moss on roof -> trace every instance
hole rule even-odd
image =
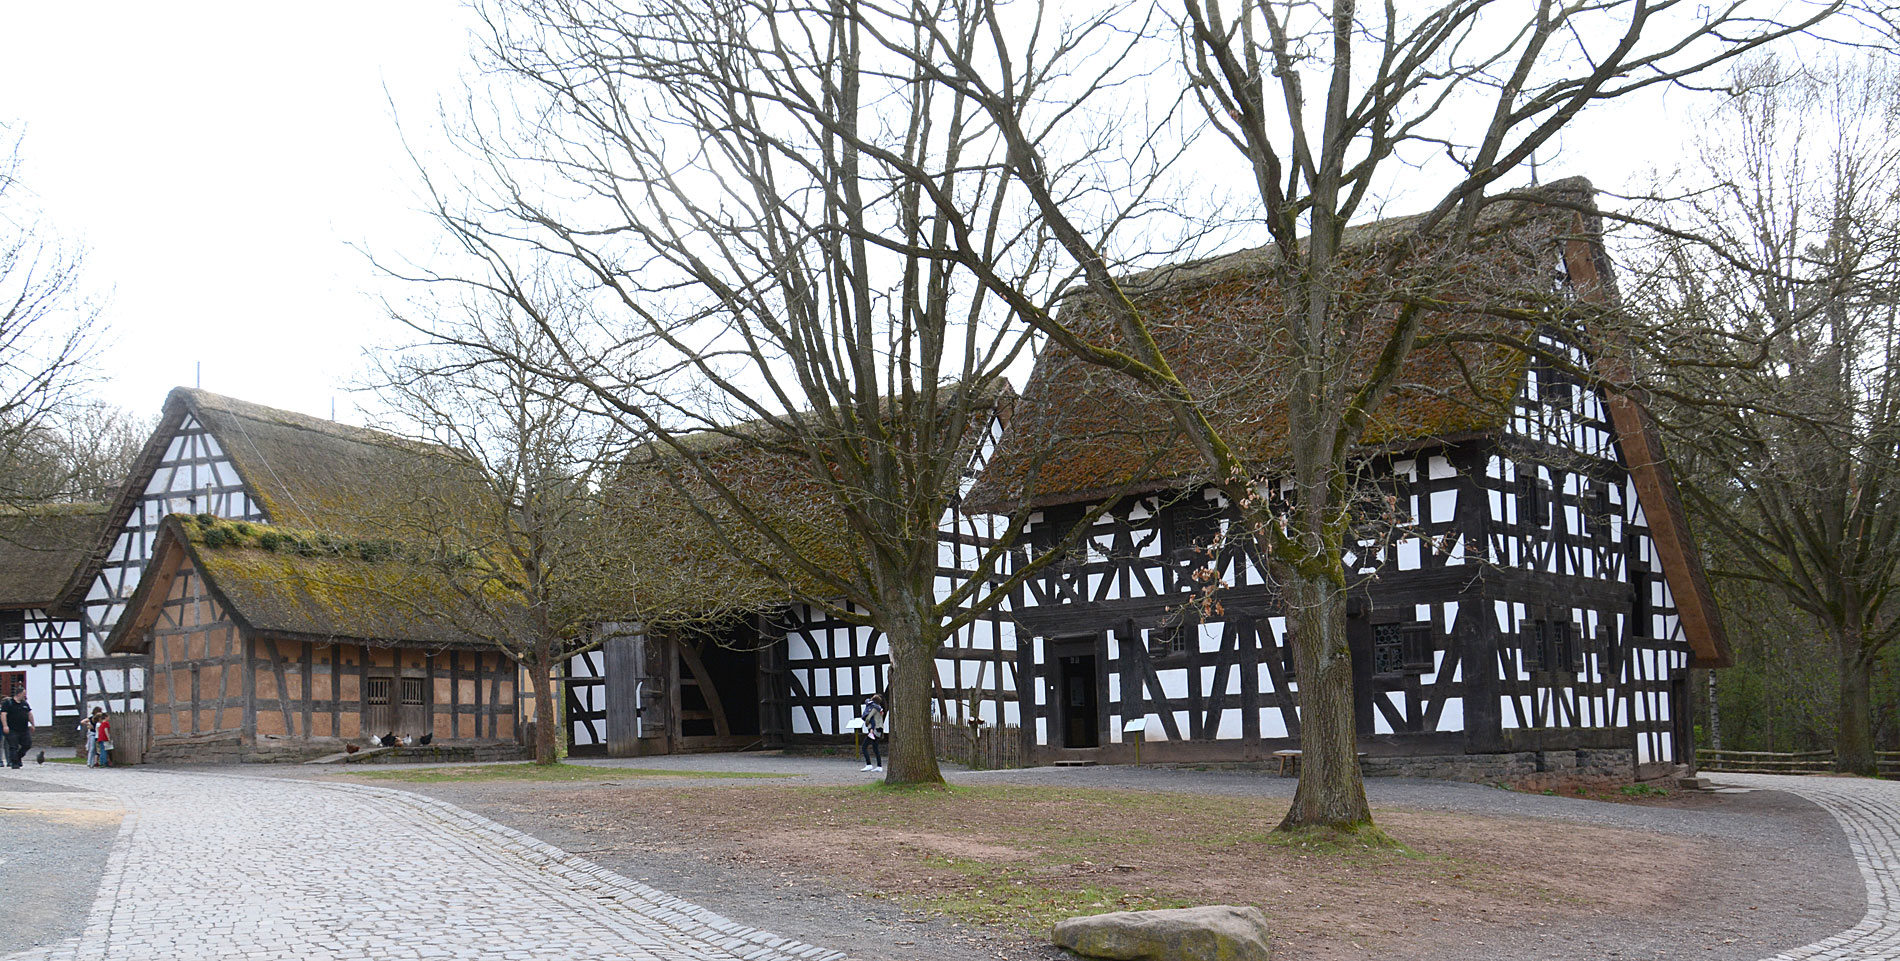
[[[464,457],[444,447],[411,441],[383,431],[361,428],[187,388],[178,388],[168,397],[167,410],[180,405],[211,430],[273,524],[331,532],[335,535],[375,536],[388,529],[390,519],[403,516],[418,496],[438,496],[449,488],[480,484],[479,472]]]
[[[381,431],[359,428],[189,388],[175,388],[167,397],[163,414],[108,515],[86,563],[79,566],[60,594],[62,602],[77,605],[85,597],[95,573],[107,558],[114,539],[144,495],[145,487],[168,452],[172,436],[188,416],[210,431],[272,525],[330,532],[334,536],[380,537],[417,515],[419,502],[465,503],[483,483],[478,468],[450,449],[412,441]]]
[[[472,559],[443,557],[416,546],[384,538],[359,537],[228,520],[202,515],[171,515],[162,522],[154,557],[161,558],[168,549],[183,549],[230,614],[259,634],[395,646],[472,649],[493,649],[481,636],[495,633],[497,616],[518,618],[526,615],[497,597],[474,603],[453,585],[448,572]],[[119,652],[142,648],[144,639],[124,636],[137,617],[123,616],[108,645]],[[153,578],[147,577],[131,603],[135,610],[164,599],[147,597]]]
[[[65,585],[98,539],[106,513],[105,505],[96,503],[52,503],[0,510],[0,607],[54,607]]]
[[[1093,500],[1129,484],[1147,488],[1193,484],[1204,478],[1204,462],[1182,437],[1162,400],[1126,376],[1089,364],[1052,344],[1041,353],[1005,439],[968,500],[976,509],[998,509],[1026,501],[1037,506]],[[1242,458],[1264,470],[1286,457],[1288,429],[1282,399],[1293,384],[1292,353],[1285,345],[1285,305],[1273,278],[1270,247],[1132,275],[1123,287],[1145,313],[1155,339],[1215,427]],[[1481,253],[1457,260],[1443,258],[1427,245],[1405,262],[1403,292],[1389,289],[1398,280],[1382,268],[1388,245],[1419,224],[1415,216],[1354,227],[1347,235],[1345,296],[1360,299],[1349,364],[1360,371],[1371,368],[1398,317],[1398,294],[1461,307],[1424,314],[1422,336],[1527,334],[1530,322],[1496,316],[1507,311],[1538,311],[1553,304],[1557,238],[1569,235],[1576,217],[1569,208],[1499,203],[1481,224]],[[1529,364],[1528,355],[1507,347],[1471,342],[1418,347],[1408,356],[1399,382],[1374,413],[1361,440],[1368,448],[1458,436],[1501,427]],[[1121,347],[1127,342],[1086,291],[1065,307],[1064,320],[1091,341]],[[1570,179],[1544,188],[1570,205],[1588,199],[1588,183]],[[1145,479],[1135,477],[1144,463],[1159,455]]]
[[[839,593],[823,577],[801,569],[721,499],[675,447],[655,443],[636,452],[608,490],[609,513],[621,527],[616,533],[638,568],[629,593],[642,620],[695,619],[767,608],[798,599],[831,599]],[[846,520],[832,487],[813,478],[810,459],[786,430],[755,422],[683,437],[678,440],[800,556],[838,580],[856,581],[863,545]],[[966,465],[988,430],[991,416],[1016,400],[1008,384],[998,384],[975,406],[953,462]],[[786,576],[775,578],[740,560],[720,539],[722,533],[740,554],[758,559]],[[952,490],[962,480],[962,470],[950,470],[943,480]],[[710,523],[693,505],[712,515]]]

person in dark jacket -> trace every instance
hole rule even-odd
[[[25,687],[20,687],[11,697],[0,699],[0,734],[4,734],[7,766],[16,769],[23,767],[24,758],[32,743],[33,714]]]

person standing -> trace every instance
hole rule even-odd
[[[109,753],[112,748],[111,735],[111,728],[108,714],[102,709],[95,709],[97,712],[94,732],[97,767],[110,767]]]
[[[22,685],[10,698],[0,699],[0,734],[4,734],[6,750],[6,760],[9,767],[15,769],[22,768],[25,755],[32,743],[33,716],[26,689]]]
[[[96,707],[94,714],[83,717],[77,726],[76,731],[81,737],[82,757],[87,767],[92,766],[96,740],[94,727],[96,719]]]
[[[99,762],[98,751],[98,726],[105,714],[103,708],[95,706],[86,721],[87,743],[86,763],[88,767],[97,767]]]
[[[884,771],[881,744],[886,716],[881,696],[873,693],[861,706],[861,715],[864,737],[861,748],[865,765],[861,770],[880,772]]]

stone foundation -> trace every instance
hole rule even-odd
[[[345,741],[268,739],[261,743],[248,744],[234,737],[188,741],[160,741],[147,748],[144,760],[149,763],[178,763],[201,764],[299,763],[342,752]],[[368,763],[467,763],[524,760],[532,756],[532,748],[508,742],[476,742],[390,748],[363,760]]]
[[[1366,777],[1412,777],[1490,783],[1514,783],[1538,777],[1579,780],[1630,782],[1635,780],[1634,756],[1631,750],[1578,749],[1557,751],[1399,757],[1369,757],[1362,760],[1362,770]]]
[[[1510,785],[1517,786],[1540,778],[1567,782],[1588,781],[1629,783],[1638,779],[1632,749],[1578,749],[1557,751],[1405,756],[1371,756],[1361,758],[1362,773],[1367,777],[1407,777]],[[1278,761],[1238,761],[1201,763],[1161,764],[1149,766],[1203,770],[1224,770],[1277,773]]]

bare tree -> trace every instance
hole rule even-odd
[[[116,496],[151,431],[152,423],[121,408],[96,400],[78,400],[64,403],[6,449],[0,463],[0,487],[21,501],[109,501]]]
[[[1647,306],[1683,328],[1703,330],[1764,362],[1673,371],[1677,394],[1714,398],[1717,404],[1674,404],[1668,419],[1674,444],[1702,465],[1685,494],[1700,521],[1723,538],[1728,575],[1770,588],[1830,639],[1838,672],[1836,763],[1842,771],[1875,774],[1871,688],[1877,662],[1900,628],[1900,328],[1900,75],[1889,58],[1803,66],[1764,57],[1735,71],[1732,96],[1712,118],[1699,153],[1708,190],[1676,213],[1680,234],[1723,237],[1727,258],[1678,242],[1656,250]]]
[[[395,417],[388,427],[444,448],[458,457],[417,459],[417,470],[440,472],[413,478],[414,496],[398,517],[388,519],[391,537],[423,547],[441,589],[407,591],[401,601],[491,644],[521,665],[531,679],[535,710],[535,760],[543,765],[556,762],[562,712],[551,682],[565,661],[599,644],[598,625],[613,620],[626,604],[621,592],[631,572],[599,500],[601,470],[612,463],[610,434],[578,408],[575,384],[534,375],[535,365],[549,363],[553,349],[539,328],[511,309],[511,300],[489,298],[436,307],[424,322],[406,310],[402,319],[505,350],[525,363],[504,363],[488,350],[436,345],[372,355],[372,386]]]
[[[690,511],[704,546],[781,586],[784,600],[800,600],[882,633],[892,659],[892,783],[940,782],[930,731],[930,695],[939,647],[1014,587],[989,576],[1027,512],[999,523],[972,576],[940,591],[938,534],[1008,385],[1003,376],[1033,349],[1034,331],[959,261],[977,250],[987,275],[1015,291],[1060,288],[1047,233],[1022,219],[1006,139],[969,96],[930,81],[934,63],[972,61],[995,30],[1015,29],[988,6],[958,0],[889,8],[747,0],[655,0],[630,9],[597,0],[486,5],[491,65],[527,107],[463,129],[463,141],[488,172],[487,183],[465,190],[435,186],[439,218],[481,268],[462,272],[409,271],[420,280],[456,279],[510,299],[557,345],[558,361],[531,358],[484,337],[458,340],[588,391],[590,406],[667,455],[650,459]],[[1105,84],[1122,68],[1133,43],[1098,18],[1046,39],[1048,58],[1012,65],[1024,92]],[[792,474],[807,498],[763,504],[710,451],[757,450]],[[594,297],[591,329],[564,329],[528,282],[526,264],[551,265]],[[1138,131],[1109,131],[1092,159],[1117,161],[1136,180],[1168,163]],[[1139,216],[1147,199],[1108,197],[1115,219]],[[792,530],[830,530],[818,544]]]
[[[40,218],[20,177],[22,136],[14,125],[0,122],[0,451],[12,455],[31,445],[48,443],[51,439],[40,436],[56,415],[75,404],[94,375],[87,366],[105,331],[97,305],[82,288],[83,251],[59,240]],[[16,474],[0,475],[0,499],[22,502],[37,499],[44,485],[36,479],[15,489]]]

